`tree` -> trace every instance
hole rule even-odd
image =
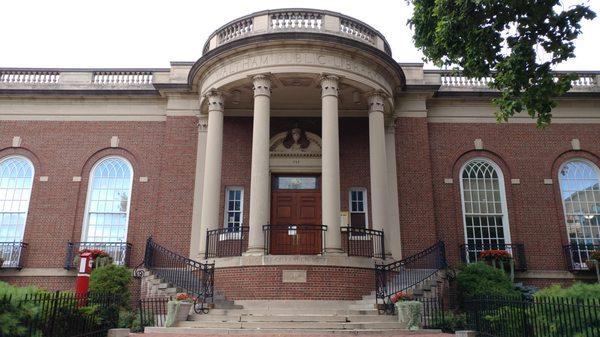
[[[571,81],[576,78],[576,74],[556,75],[551,72],[552,67],[574,56],[574,41],[581,32],[581,19],[593,20],[596,14],[585,4],[579,4],[564,8],[561,0],[406,0],[414,6],[414,13],[408,24],[414,29],[414,43],[424,53],[425,59],[439,66],[462,68],[464,76],[479,78],[492,77],[491,87],[500,91],[500,96],[492,100],[499,108],[495,118],[500,122],[505,122],[516,113],[526,110],[532,118],[537,118],[537,127],[545,127],[551,122],[552,110],[556,105],[555,98],[564,94],[571,88]]]

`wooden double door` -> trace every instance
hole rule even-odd
[[[272,186],[271,224],[269,236],[269,253],[275,255],[315,255],[321,253],[322,249],[323,237],[321,214],[321,193],[318,176],[316,178],[316,185],[314,189],[301,188],[303,189],[283,188],[277,182],[280,177],[274,177],[274,182]]]

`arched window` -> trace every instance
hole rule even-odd
[[[489,249],[507,249],[506,244],[510,244],[510,238],[503,177],[501,171],[496,164],[486,159],[479,158],[470,161],[464,165],[461,171],[461,189],[466,248],[467,261],[477,261],[479,251]]]
[[[571,252],[574,254],[573,259],[574,263],[583,265],[587,259],[587,246],[600,244],[600,192],[598,168],[592,163],[582,159],[575,159],[567,162],[562,165],[559,170],[558,176],[567,232],[571,244],[579,248]]]
[[[23,238],[34,175],[34,168],[31,162],[26,158],[19,156],[12,156],[0,160],[0,242],[21,242]]]
[[[82,241],[87,242],[126,242],[133,177],[133,170],[128,161],[120,157],[107,157],[98,162],[91,171],[90,176]]]

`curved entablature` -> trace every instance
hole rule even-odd
[[[291,8],[285,9],[267,10],[253,13],[229,22],[212,33],[206,42],[203,49],[203,55],[216,48],[238,39],[264,34],[271,34],[295,32],[303,32],[317,34],[326,34],[355,40],[376,48],[391,56],[391,50],[389,45],[382,34],[364,22],[336,12],[323,10]]]

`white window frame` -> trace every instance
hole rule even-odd
[[[368,200],[367,189],[364,187],[351,187],[348,191],[348,208],[349,222],[351,227],[353,226],[351,222],[352,217],[352,213],[364,213],[365,215],[365,229],[369,229],[369,221],[368,204]],[[364,212],[353,212],[352,209],[352,193],[353,191],[362,192],[363,194],[363,206]]]
[[[223,229],[229,228],[228,214],[230,211],[228,207],[229,203],[229,192],[238,190],[241,192],[240,195],[240,222],[239,226],[242,227],[244,218],[244,188],[241,186],[229,186],[225,188],[225,193],[224,218]],[[230,239],[231,239],[231,236],[226,236]]]
[[[463,175],[464,171],[468,165],[475,161],[483,161],[491,165],[498,175],[498,183],[499,187],[502,217],[504,237],[504,243],[507,245],[511,244],[511,238],[509,221],[506,194],[505,182],[503,173],[499,166],[493,161],[484,157],[477,157],[471,159],[464,163],[459,171],[460,191],[463,223],[464,237],[464,243],[468,246],[468,235],[466,217],[466,212],[464,196],[464,192]],[[467,258],[468,260],[469,254],[468,253]]]
[[[600,168],[594,163],[589,160],[582,158],[571,158],[560,165],[558,172],[559,191],[561,198],[561,202],[563,209],[563,222],[569,243],[571,245],[571,239],[569,235],[569,231],[567,227],[567,212],[564,201],[562,197],[562,181],[560,173],[565,166],[570,163],[575,162],[582,162],[588,165],[596,172],[598,185],[600,185]],[[586,240],[586,238],[581,238],[582,240]],[[597,201],[600,202],[600,200]]]
[[[107,156],[98,160],[94,165],[90,171],[89,175],[87,191],[86,198],[86,203],[84,216],[81,237],[81,242],[87,242],[89,222],[89,211],[91,200],[91,195],[93,183],[93,176],[96,169],[105,161],[111,159],[118,159],[124,161],[129,168],[131,173],[131,182],[129,188],[130,194],[128,200],[126,216],[126,221],[124,239],[125,240],[121,242],[127,242],[128,235],[130,214],[131,208],[131,201],[133,193],[133,183],[135,175],[133,167],[129,161],[125,158],[121,156]]]
[[[22,233],[20,241],[16,241],[18,242],[22,242],[23,241],[26,228],[29,211],[31,203],[31,194],[32,196],[33,187],[35,179],[35,167],[29,158],[26,157],[21,155],[11,155],[0,159],[0,164],[10,159],[17,159],[25,161],[30,167],[32,171],[31,184],[29,196],[29,200],[27,205],[27,209],[25,213],[25,217],[23,227]]]

